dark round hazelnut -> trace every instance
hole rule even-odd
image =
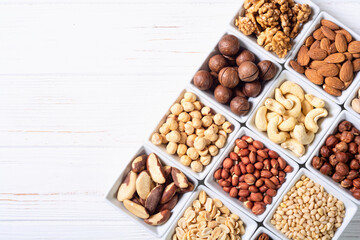
[[[239,97],[237,96],[232,99],[230,103],[230,108],[232,112],[238,115],[244,115],[248,113],[250,108],[250,105],[247,99],[243,97]]]
[[[339,175],[345,176],[349,173],[349,169],[348,165],[342,162],[340,162],[336,165],[335,169],[336,173],[341,174]]]
[[[246,50],[244,50],[237,56],[236,61],[236,63],[239,67],[243,62],[248,61],[255,62],[255,56],[251,51],[244,49]]]
[[[354,142],[358,145],[360,145],[360,136],[356,136],[354,139]]]
[[[340,142],[336,144],[335,147],[335,152],[346,152],[348,149],[348,145],[344,142]]]
[[[349,131],[343,131],[341,135],[340,140],[346,143],[348,143],[352,142],[352,141],[354,137],[354,135]]]
[[[349,188],[352,187],[353,183],[352,185],[352,180],[348,179],[343,179],[345,180],[341,181],[341,186],[345,188]]]
[[[220,50],[221,54],[228,56],[233,56],[237,54],[240,48],[240,41],[233,35],[229,34],[222,37],[218,44],[219,52]]]
[[[351,130],[352,126],[352,124],[348,121],[345,120],[341,122],[338,126],[338,131],[342,133],[342,132]]]
[[[277,70],[277,67],[272,62],[267,60],[260,61],[257,65],[259,69],[260,73],[260,79],[267,81],[273,79],[276,74]]]
[[[225,67],[220,70],[218,77],[220,84],[228,88],[233,88],[237,86],[240,80],[237,71],[232,67]]]
[[[329,147],[335,147],[335,146],[339,141],[340,140],[333,135],[329,135],[331,136],[328,136],[325,142],[325,145]]]
[[[350,142],[352,143],[349,143],[348,147],[348,151],[352,154],[357,154],[358,152],[358,145],[354,142]]]
[[[354,170],[350,170],[347,177],[348,179],[353,180],[358,177],[360,173],[358,172],[360,171]]]
[[[193,79],[194,83],[195,86],[201,90],[206,90],[210,89],[213,83],[213,78],[210,72],[203,70],[199,70],[195,75]]]
[[[312,162],[312,166],[317,169],[320,169],[322,166],[324,162],[323,162],[322,158],[321,158],[317,156],[315,156],[314,158],[313,156]]]
[[[335,167],[339,161],[337,160],[335,154],[334,154],[329,157],[329,161],[330,165],[334,166]]]
[[[232,96],[232,92],[231,89],[225,87],[221,85],[219,85],[215,88],[214,92],[214,96],[217,101],[223,104],[225,104],[229,102]]]
[[[335,154],[337,161],[342,163],[346,163],[349,159],[348,155],[344,152],[336,152]]]
[[[329,147],[325,146],[322,146],[320,150],[320,152],[321,156],[325,157],[329,157],[331,155],[331,151]]]
[[[360,169],[360,165],[359,160],[355,159],[353,159],[352,161],[351,159],[350,165],[349,165],[352,170],[359,170]]]
[[[228,65],[227,61],[226,60],[222,55],[218,54],[213,56],[209,59],[208,65],[211,71],[218,73],[219,71]]]
[[[262,86],[260,82],[258,81],[254,81],[252,82],[248,82],[244,83],[242,91],[243,92],[245,96],[250,97],[255,97],[259,95],[262,89]]]
[[[255,63],[249,61],[245,61],[239,66],[238,71],[239,76],[242,81],[247,82],[251,82],[257,79],[259,75],[259,70]]]
[[[332,175],[332,179],[336,182],[341,182],[345,177],[337,172],[336,172]]]
[[[352,127],[350,131],[351,133],[357,136],[360,135],[360,129],[359,131],[356,127]]]
[[[356,188],[360,189],[360,178],[357,178],[353,180],[353,186]]]
[[[328,163],[326,161],[320,169],[320,172],[325,175],[331,175],[332,171],[332,166]]]

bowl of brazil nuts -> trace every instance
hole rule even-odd
[[[198,185],[198,181],[193,177],[184,175],[180,170],[173,166],[172,162],[165,158],[159,158],[151,147],[144,145],[138,151],[122,172],[108,192],[105,197],[108,203],[138,224],[138,225],[157,237],[162,237],[170,226],[189,198]]]
[[[280,154],[272,150],[271,146],[267,140],[262,138],[245,127],[242,127],[237,134],[236,138],[226,149],[220,159],[205,179],[205,184],[220,196],[226,199],[236,207],[250,216],[257,221],[262,221],[266,216],[273,206],[286,186],[295,175],[299,168],[298,164],[293,160],[284,154]]]
[[[307,238],[318,239],[329,239],[337,240],[356,213],[357,207],[353,202],[335,189],[326,182],[306,169],[301,168],[282,194],[280,198],[264,221],[264,225],[282,239],[303,239]]]
[[[234,239],[238,240],[245,239],[250,239],[257,227],[257,223],[252,219],[227,202],[227,201],[206,187],[201,185],[188,201],[165,236],[165,240],[198,239]]]

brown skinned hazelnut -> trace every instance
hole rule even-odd
[[[355,159],[353,159],[352,161],[351,159],[350,165],[349,165],[352,170],[359,170],[360,169],[360,165],[359,160]]]
[[[259,95],[262,89],[262,86],[260,82],[258,81],[254,81],[252,82],[248,82],[244,83],[242,92],[243,92],[245,96],[250,97],[255,97]]]
[[[348,145],[344,142],[338,142],[340,143],[336,144],[335,149],[336,151],[334,152],[346,152],[348,149]]]
[[[195,86],[201,90],[206,90],[210,89],[213,83],[213,79],[211,75],[208,71],[203,70],[199,70],[195,75],[193,79],[194,83]]]
[[[257,79],[259,75],[259,69],[253,62],[247,61],[241,64],[238,69],[238,73],[241,80],[245,82],[251,82]]]
[[[331,175],[332,171],[332,166],[328,163],[324,163],[322,167],[320,168],[320,172],[325,175]]]
[[[352,192],[354,198],[358,200],[360,200],[360,189],[357,189]]]
[[[351,132],[347,131],[343,131],[341,135],[340,140],[346,143],[349,143],[353,140],[354,136]]]
[[[224,67],[226,68],[221,69],[218,76],[219,81],[222,86],[229,88],[233,88],[237,86],[240,80],[237,71],[232,67]]]
[[[244,49],[246,50],[244,50],[237,56],[236,61],[236,63],[239,67],[243,62],[248,61],[255,62],[255,56],[251,51]]]
[[[345,177],[337,172],[336,172],[332,175],[332,179],[336,182],[341,182]]]
[[[222,37],[218,44],[219,52],[220,50],[221,54],[228,56],[232,56],[236,55],[239,51],[240,47],[240,41],[233,35],[229,34]]]
[[[335,146],[339,141],[340,140],[333,135],[329,135],[331,136],[328,136],[326,140],[325,145],[332,148],[332,147],[336,147]]]
[[[316,156],[314,158],[313,156],[312,162],[312,166],[317,169],[320,169],[322,166],[324,162],[320,157]]]
[[[359,131],[356,127],[352,127],[350,131],[350,132],[356,136],[360,135],[360,129]]]
[[[356,188],[360,189],[360,178],[357,178],[353,180],[353,186]]]
[[[218,54],[213,56],[209,59],[208,65],[211,71],[216,72],[214,73],[219,73],[221,69],[225,68],[228,64],[226,60],[222,55]]]
[[[338,164],[338,160],[336,158],[335,154],[334,154],[329,157],[329,161],[330,165],[332,165],[334,167]]]
[[[325,146],[322,146],[320,150],[320,152],[321,156],[326,157],[326,158],[330,156],[331,155],[331,151],[329,147]]]
[[[336,153],[335,154],[336,158],[338,162],[345,163],[349,160],[349,159],[348,155],[344,152],[338,152]]]
[[[214,92],[214,96],[217,101],[223,104],[225,104],[229,102],[232,96],[232,92],[231,89],[225,87],[221,85],[219,85],[215,88]]]
[[[276,74],[277,70],[277,67],[272,62],[267,60],[260,61],[257,65],[259,69],[260,73],[260,79],[267,81],[273,79]]]
[[[358,153],[358,145],[354,142],[350,142],[352,143],[349,143],[348,147],[348,151],[352,154],[354,154],[354,155]]]
[[[342,162],[340,162],[336,165],[335,169],[336,173],[341,174],[339,175],[345,176],[349,173],[349,169],[348,165]]]
[[[357,145],[360,145],[360,136],[355,136],[354,141]]]
[[[347,178],[351,180],[353,180],[359,176],[359,172],[356,170],[353,170],[349,171]]]
[[[345,180],[341,181],[341,186],[345,188],[349,188],[352,187],[353,183],[352,185],[352,180],[348,179],[343,179]]]
[[[230,103],[230,108],[232,112],[238,115],[244,115],[248,113],[250,108],[250,105],[247,99],[243,97],[239,97],[237,96],[232,99]]]
[[[347,131],[351,130],[352,126],[352,124],[348,121],[345,120],[341,122],[338,126],[338,131],[341,133],[345,131]]]

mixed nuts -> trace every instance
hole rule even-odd
[[[254,118],[256,128],[261,131],[266,131],[269,139],[276,144],[281,144],[282,148],[288,149],[293,152],[295,156],[300,157],[304,155],[306,151],[305,146],[313,142],[315,135],[319,131],[318,120],[323,117],[327,117],[328,113],[325,107],[325,102],[321,99],[311,94],[305,94],[302,88],[297,84],[291,81],[284,81],[280,87],[275,89],[274,94],[274,98],[267,98],[265,101],[264,106],[259,107]]]
[[[283,158],[279,156],[277,152],[270,150],[264,146],[262,142],[255,140],[248,136],[245,135],[235,141],[236,145],[228,157],[223,160],[221,167],[214,172],[214,178],[223,189],[225,191],[229,193],[230,197],[237,198],[256,215],[261,215],[265,210],[267,205],[272,203],[272,198],[277,195],[277,191],[286,180],[286,174],[293,171],[293,169]]]
[[[170,218],[172,209],[176,206],[180,194],[194,190],[194,186],[180,170],[174,167],[162,165],[158,157],[155,153],[151,153],[148,155],[141,155],[135,158],[131,165],[131,169],[121,184],[118,191],[117,196],[118,201],[123,202],[125,208],[130,212],[136,216],[143,219],[145,223],[156,226],[163,224]]]

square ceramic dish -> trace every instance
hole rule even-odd
[[[343,104],[352,90],[355,85],[359,82],[360,78],[360,73],[354,73],[354,79],[350,86],[344,91],[343,91],[341,96],[337,97],[331,95],[325,92],[322,87],[314,84],[309,81],[304,74],[301,74],[295,71],[290,65],[290,61],[295,59],[300,48],[304,42],[306,38],[312,34],[320,25],[320,20],[325,19],[330,20],[342,28],[343,28],[349,32],[355,40],[360,40],[360,36],[347,27],[329,14],[325,12],[321,12],[308,30],[308,34],[304,35],[300,42],[296,47],[287,61],[284,67],[293,73],[302,80],[310,84],[320,92],[321,92],[325,95],[330,99],[338,104]]]
[[[187,175],[193,176],[199,180],[204,179],[212,167],[216,162],[228,144],[233,138],[236,134],[240,127],[240,124],[236,121],[230,116],[219,108],[218,105],[213,104],[208,98],[204,97],[203,93],[199,90],[194,87],[189,86],[181,92],[177,99],[173,102],[169,108],[174,104],[178,102],[182,99],[186,91],[193,92],[198,98],[198,100],[215,111],[216,113],[220,113],[224,115],[227,120],[234,125],[234,130],[232,133],[228,134],[228,138],[226,143],[224,147],[220,149],[218,155],[213,157],[209,165],[204,167],[203,171],[199,173],[194,172],[189,166],[185,166],[180,163],[180,158],[176,154],[170,155],[166,150],[166,145],[162,144],[162,145],[157,146],[151,143],[151,137],[153,133],[157,132],[161,125],[165,122],[167,117],[170,113],[170,110],[168,110],[154,130],[148,139],[148,143],[150,143],[161,155],[165,157],[173,160],[173,165],[177,166],[184,171]]]
[[[274,147],[274,151],[276,149],[280,152],[284,153],[302,165],[307,160],[317,145],[333,122],[336,118],[338,114],[341,110],[340,106],[339,106],[330,100],[324,95],[316,90],[307,83],[303,81],[299,80],[299,78],[288,71],[284,70],[281,74],[276,81],[272,88],[268,91],[260,102],[258,108],[264,104],[265,100],[269,97],[274,98],[274,89],[280,86],[283,82],[287,80],[295,82],[303,88],[305,94],[309,93],[321,98],[325,101],[325,107],[328,112],[328,116],[325,118],[321,118],[318,122],[319,126],[320,126],[319,130],[316,134],[314,140],[311,144],[306,146],[306,153],[301,157],[296,157],[290,150],[282,148],[279,144],[275,144],[269,140]],[[246,123],[249,128],[264,138],[268,139],[266,132],[262,132],[257,129],[254,122],[257,108],[252,114]]]
[[[260,234],[265,233],[273,240],[279,239],[278,238],[278,236],[277,236],[269,230],[267,228],[263,227],[259,227],[252,237],[251,236],[250,240],[258,240],[258,238],[257,238]]]
[[[360,118],[360,113],[355,112],[351,106],[351,103],[354,98],[358,97],[358,91],[360,88],[360,81],[359,81],[353,86],[352,84],[352,88],[353,88],[349,94],[348,98],[347,99],[344,104],[344,108],[355,116]]]
[[[295,184],[301,177],[303,175],[304,175],[324,187],[325,191],[334,196],[343,202],[345,207],[346,212],[343,221],[342,225],[336,231],[334,236],[331,240],[338,240],[341,235],[356,213],[357,207],[352,201],[340,193],[335,189],[316,175],[312,173],[304,168],[299,170],[299,171],[285,190],[281,195],[280,199],[276,203],[264,221],[264,226],[277,235],[281,239],[286,240],[288,239],[285,235],[275,228],[275,226],[270,223],[272,217],[278,207],[282,201],[284,196]]]
[[[244,17],[245,11],[245,10],[243,6],[244,1],[240,1],[241,7],[236,13],[236,14],[232,19],[230,23],[230,25],[234,31],[236,35],[243,39],[247,41],[252,45],[258,50],[262,52],[268,57],[274,59],[278,62],[282,64],[283,63],[287,60],[293,51],[294,49],[299,43],[303,36],[307,34],[308,30],[319,13],[320,12],[320,8],[310,0],[297,0],[294,2],[301,4],[307,4],[311,7],[312,11],[311,15],[308,21],[302,27],[300,32],[297,37],[296,37],[291,41],[292,45],[292,47],[285,57],[283,58],[279,58],[274,52],[270,52],[266,50],[261,46],[257,44],[257,38],[253,35],[248,36],[242,33],[235,25],[235,20],[238,16],[239,14]]]
[[[108,192],[105,197],[108,203],[138,224],[142,228],[146,229],[150,233],[157,237],[162,237],[171,225],[176,218],[179,213],[183,208],[185,204],[191,196],[193,192],[189,192],[182,194],[179,198],[179,200],[174,209],[172,209],[172,214],[168,221],[162,225],[156,226],[152,226],[145,223],[142,219],[137,217],[131,213],[124,207],[123,203],[117,200],[117,194],[119,187],[129,171],[131,170],[131,164],[133,159],[142,154],[149,154],[153,152],[157,154],[164,165],[174,166],[171,160],[161,157],[158,153],[148,146],[144,145],[137,152],[131,160],[123,170],[120,175],[115,182]],[[194,192],[198,184],[198,182],[195,178],[190,175],[186,175],[189,180],[194,184]]]
[[[251,44],[247,41],[243,39],[239,39],[241,47],[241,49],[246,49],[254,53],[257,61],[268,60],[273,62],[277,68],[277,72],[273,79],[265,82],[263,88],[261,92],[257,97],[253,98],[249,98],[248,100],[251,106],[250,110],[247,114],[243,116],[239,116],[233,113],[230,108],[229,104],[222,104],[216,101],[214,96],[213,91],[209,90],[205,91],[198,89],[200,91],[215,104],[226,113],[231,116],[239,122],[243,123],[247,120],[251,113],[255,108],[258,103],[267,90],[270,88],[274,81],[280,73],[282,69],[281,65],[272,59],[267,56],[262,52],[257,49]],[[226,31],[217,42],[215,46],[209,54],[208,56],[197,71],[202,70],[209,70],[208,63],[209,59],[213,56],[219,53],[218,47],[218,43],[223,36],[227,34],[232,34],[236,36],[233,31]],[[193,82],[193,77],[190,82],[192,86],[197,89]]]
[[[222,165],[223,160],[227,157],[230,152],[232,152],[235,146],[235,139],[239,138],[245,135],[249,136],[255,140],[261,141],[265,146],[271,150],[274,150],[268,140],[261,137],[245,127],[242,127],[238,132],[235,138],[232,143],[228,145],[226,149],[223,153],[221,157],[217,162],[208,175],[205,180],[205,185],[219,195],[224,198],[233,205],[254,219],[259,222],[263,221],[263,220],[272,208],[275,203],[290,181],[296,174],[299,168],[298,164],[293,160],[286,155],[287,154],[279,153],[289,165],[293,167],[293,172],[286,174],[286,180],[282,186],[278,189],[275,197],[273,197],[272,204],[266,206],[266,209],[264,213],[260,215],[256,215],[240,201],[236,198],[229,197],[229,193],[225,192],[219,184],[215,181],[213,176],[215,171]]]
[[[208,188],[202,185],[198,187],[197,191],[193,193],[189,200],[187,202],[185,206],[182,210],[180,214],[178,214],[175,220],[169,230],[166,234],[164,240],[171,240],[176,228],[178,220],[182,217],[185,211],[188,207],[192,206],[193,202],[194,201],[198,198],[200,191],[204,190],[207,194],[208,196],[212,198],[216,198],[222,201],[223,204],[233,213],[238,215],[243,222],[245,227],[245,234],[240,237],[243,239],[249,239],[251,235],[252,236],[255,231],[257,227],[257,223],[252,219],[245,214],[234,207],[230,204],[224,199],[220,196],[219,196]]]
[[[326,140],[327,136],[336,132],[339,123],[344,120],[350,121],[356,128],[360,129],[360,124],[359,119],[354,116],[350,113],[345,110],[341,112],[332,125],[326,133],[324,137],[319,143],[315,149],[306,163],[306,167],[312,172],[317,175],[322,179],[327,182],[344,195],[345,195],[352,200],[357,204],[360,205],[360,200],[355,199],[352,195],[350,191],[344,188],[338,183],[334,181],[331,177],[321,174],[320,171],[313,167],[311,163],[314,156],[318,156],[320,148],[322,147]]]

